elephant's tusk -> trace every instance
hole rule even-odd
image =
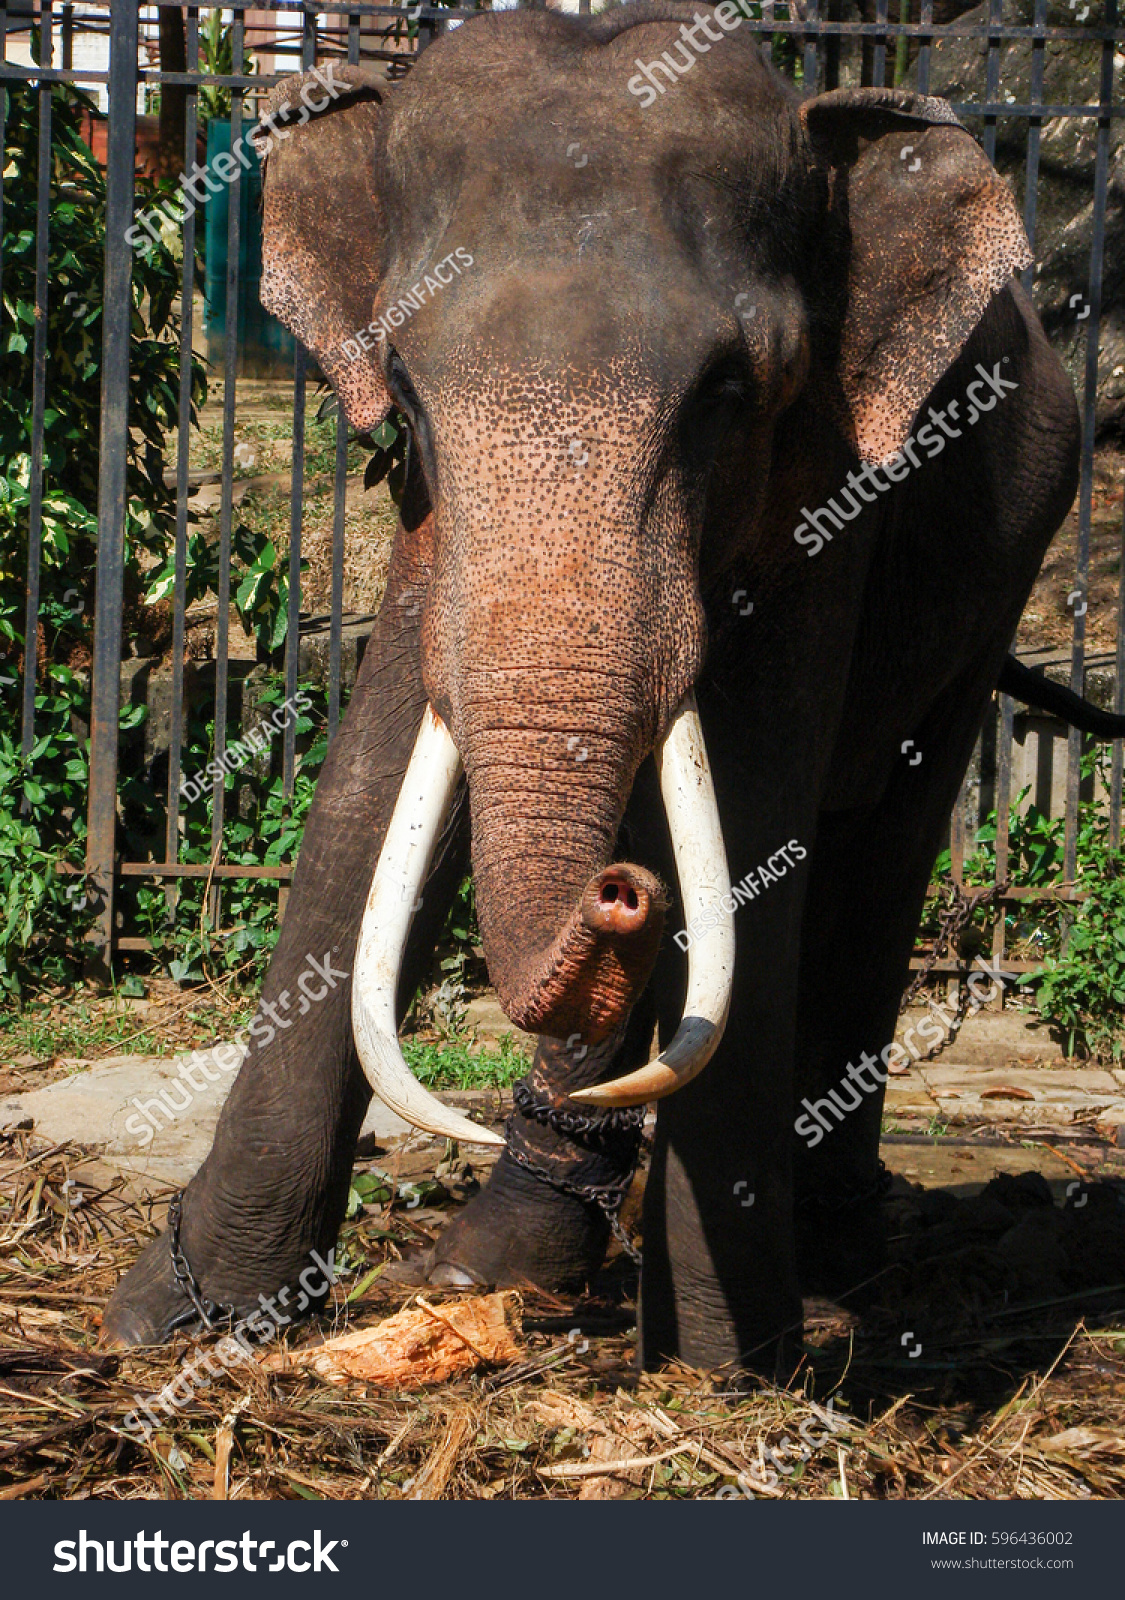
[[[389,826],[367,900],[358,941],[352,995],[352,1022],[359,1061],[372,1090],[392,1109],[412,1125],[438,1135],[466,1142],[503,1146],[503,1138],[443,1104],[414,1078],[402,1055],[396,1028],[396,991],[408,932],[438,839],[461,775],[461,760],[454,741],[432,708],[427,705]]]
[[[704,1068],[721,1041],[729,1010],[734,970],[734,917],[723,905],[732,903],[725,849],[707,754],[693,694],[682,705],[656,757],[680,885],[683,914],[688,925],[706,911],[710,925],[688,948],[688,984],[683,1018],[672,1041],[657,1059],[615,1080],[571,1092],[570,1099],[601,1106],[634,1106],[665,1097],[679,1090]]]

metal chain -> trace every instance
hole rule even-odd
[[[931,950],[902,998],[899,1010],[900,1016],[915,998],[931,975],[938,960],[947,954],[953,942],[971,922],[976,910],[1006,893],[1010,880],[1006,879],[971,895],[967,894],[961,884],[952,883],[950,904],[943,915]],[[957,1005],[947,1036],[918,1059],[922,1061],[933,1060],[953,1043],[959,1033],[967,1014],[971,996],[967,982],[959,983]]]
[[[645,1107],[617,1108],[594,1112],[577,1112],[538,1097],[526,1078],[513,1084],[513,1101],[516,1108],[526,1119],[540,1123],[581,1142],[604,1144],[617,1135],[641,1132],[644,1123]]]
[[[615,1238],[639,1269],[642,1263],[642,1253],[632,1242],[619,1220],[618,1214],[633,1180],[635,1161],[628,1174],[623,1178],[606,1184],[578,1183],[535,1163],[516,1147],[512,1139],[512,1119],[508,1118],[505,1132],[508,1153],[514,1161],[532,1175],[563,1193],[599,1207],[605,1216]]]
[[[212,1331],[218,1324],[234,1322],[235,1307],[214,1302],[203,1294],[180,1243],[183,1190],[175,1192],[169,1204],[167,1216],[172,1271],[177,1283],[190,1300],[196,1312],[206,1328]]]

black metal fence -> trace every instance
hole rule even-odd
[[[45,331],[52,288],[48,273],[52,84],[108,88],[107,185],[96,607],[93,622],[87,874],[97,909],[94,945],[104,969],[114,949],[143,948],[147,940],[118,926],[114,900],[124,879],[139,878],[171,885],[193,876],[207,879],[216,920],[222,880],[260,877],[288,883],[291,863],[250,866],[222,859],[226,797],[221,782],[213,788],[212,859],[205,864],[181,860],[181,788],[184,735],[192,387],[191,358],[199,303],[193,278],[198,224],[190,209],[183,217],[179,419],[167,449],[174,466],[176,521],[163,849],[148,859],[122,859],[118,810],[124,597],[123,582],[131,299],[138,91],[184,91],[184,156],[189,169],[196,158],[200,93],[228,91],[230,149],[259,98],[283,73],[334,59],[383,61],[390,77],[407,70],[413,53],[472,12],[365,4],[336,7],[276,0],[224,7],[231,20],[229,71],[201,67],[200,31],[216,7],[176,5],[186,23],[186,65],[181,72],[151,64],[142,48],[162,6],[116,0],[99,16],[89,7],[44,3],[34,8],[42,39],[37,63],[0,59],[0,79],[35,85],[39,120],[35,310],[25,638],[36,640],[39,617],[44,471],[43,422],[50,384]],[[770,38],[775,59],[809,90],[861,79],[940,93],[957,51],[955,109],[1022,191],[1025,223],[1034,247],[1040,228],[1045,136],[1072,125],[1082,130],[1081,177],[1070,198],[1085,254],[1069,299],[1082,305],[1072,318],[1084,429],[1068,682],[1081,692],[1087,679],[1086,616],[1098,412],[1111,154],[1125,111],[1114,98],[1114,54],[1123,42],[1115,1],[993,0],[943,26],[934,22],[935,0],[894,0],[865,0],[861,21],[843,16],[846,0],[809,0],[802,13],[778,0],[745,26]],[[302,545],[309,359],[299,347],[291,357],[293,443],[288,530],[288,594],[283,666],[286,697],[297,692],[303,639],[325,634],[328,738],[340,720],[348,629],[343,606],[348,442],[343,420],[335,424],[330,603],[322,617],[301,617]],[[222,355],[221,461],[218,476],[218,577],[213,646],[214,755],[223,761],[232,691],[230,619],[239,370],[240,258],[245,221],[239,169],[228,182]],[[998,725],[984,740],[984,772],[968,783],[950,825],[953,872],[959,879],[966,851],[966,808],[987,791],[999,814],[996,875],[1007,878],[1016,707],[1007,696],[999,698]],[[1006,898],[1075,899],[1082,738],[1071,732],[1066,757],[1064,874],[1052,889],[1011,889]],[[1083,93],[1049,94],[1048,54],[1062,44],[1076,57]],[[22,745],[29,752],[36,737],[36,649],[27,647],[22,676]],[[1125,712],[1125,577],[1117,602],[1114,709]],[[1112,844],[1121,840],[1122,746],[1113,749],[1108,799]],[[105,67],[74,65],[75,32],[109,39]],[[291,795],[297,758],[297,730],[290,719],[280,737],[283,790]],[[0,7],[0,43],[19,37],[29,24],[16,7]],[[1035,964],[1006,958],[1001,917],[993,951],[1011,969]],[[247,39],[259,58],[270,57],[275,71],[248,70]],[[1029,268],[1024,285],[1036,296],[1041,290]]]

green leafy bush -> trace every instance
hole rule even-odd
[[[1100,1060],[1121,1060],[1125,1040],[1125,852],[1105,853],[1096,875],[1088,871],[1082,884],[1089,892],[1067,937],[1062,955],[1047,957],[1042,974],[1037,974],[1036,1000],[1040,1013],[1061,1028],[1067,1036],[1067,1055],[1072,1055],[1078,1049]]]
[[[84,848],[88,779],[90,625],[93,613],[101,399],[102,273],[105,236],[105,178],[81,134],[81,115],[93,105],[83,93],[61,84],[53,89],[45,397],[41,593],[37,638],[24,639],[31,478],[39,91],[9,80],[5,129],[3,331],[0,335],[0,861],[0,992],[10,995],[72,974],[81,956],[86,909],[76,880],[57,870],[63,864],[79,866]],[[136,605],[143,587],[142,567],[174,539],[175,501],[164,483],[165,437],[178,418],[180,267],[169,252],[157,249],[135,260],[131,330],[125,593],[127,606]],[[21,685],[28,656],[37,668],[35,737],[30,751],[21,755]],[[193,362],[193,403],[204,396],[203,368]],[[143,709],[125,708],[121,726],[127,732],[143,715]],[[142,204],[151,186],[138,184]]]
[[[1110,849],[1108,807],[1086,802],[1080,803],[1076,838],[1077,884],[1088,896],[1076,905],[1049,900],[1008,906],[1005,911],[1005,948],[1027,959],[1042,961],[1042,967],[1021,977],[1021,986],[1033,991],[1038,1012],[1065,1034],[1068,1054],[1085,1053],[1103,1060],[1121,1060],[1125,1041],[1125,851]],[[1022,886],[1045,887],[1063,879],[1066,819],[1049,817],[1034,804],[1025,805],[1030,789],[1025,787],[1013,802],[1010,815],[1008,877]],[[998,818],[993,810],[974,837],[974,849],[963,864],[966,888],[995,883]],[[962,941],[963,955],[987,946],[996,908],[992,904],[980,910]],[[1108,753],[1105,747],[1092,747],[1082,758],[1082,778],[1106,781]],[[945,886],[952,882],[949,850],[938,857],[934,877]],[[922,927],[929,932],[936,930],[939,903],[928,901]]]

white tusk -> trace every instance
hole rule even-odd
[[[393,1110],[412,1125],[432,1133],[465,1142],[503,1146],[504,1138],[443,1104],[414,1078],[401,1053],[396,1026],[396,992],[407,936],[442,827],[456,791],[462,765],[456,745],[437,714],[427,705],[379,858],[365,908],[358,941],[352,993],[352,1021],[359,1061],[372,1090]]]
[[[571,1099],[600,1106],[635,1106],[665,1097],[683,1087],[703,1069],[721,1042],[730,1006],[735,950],[733,915],[723,905],[732,903],[729,874],[710,768],[694,696],[688,694],[655,757],[678,873],[684,919],[688,926],[704,911],[715,924],[688,946],[688,983],[683,1018],[669,1046],[653,1061],[617,1079],[570,1093]]]

